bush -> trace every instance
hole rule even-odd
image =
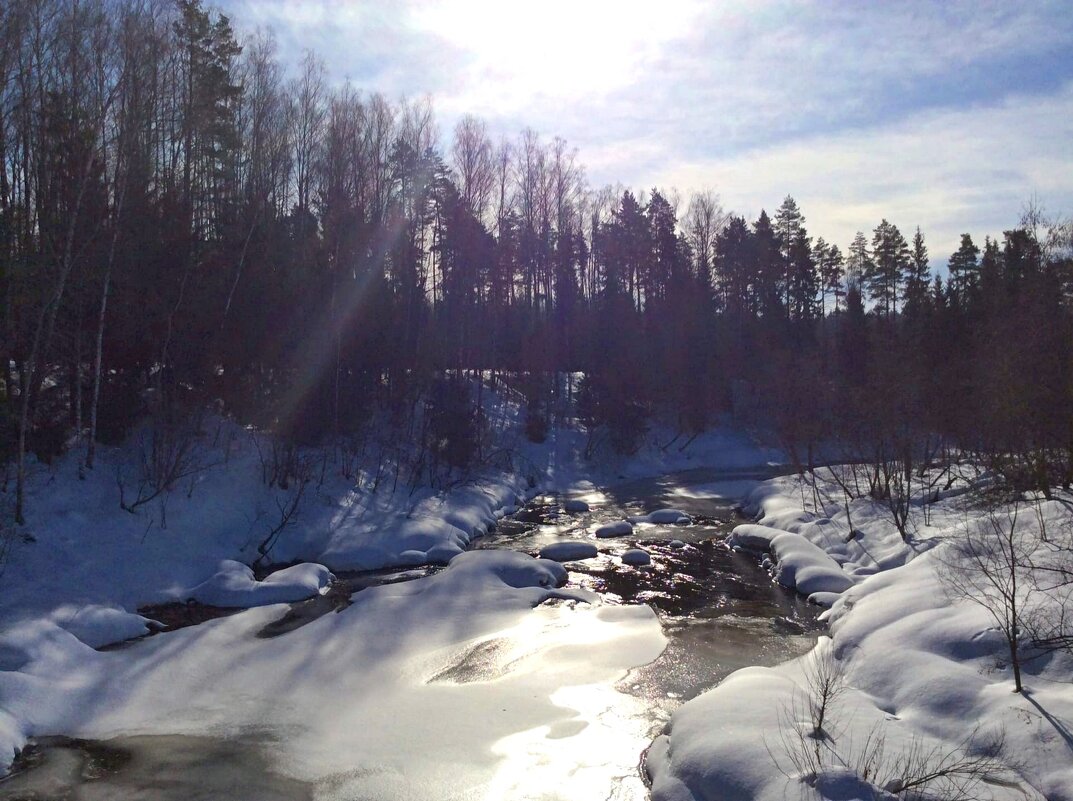
[[[618,454],[632,454],[636,452],[649,428],[648,423],[651,413],[647,404],[631,396],[623,382],[613,386],[604,377],[595,374],[585,376],[578,387],[578,417],[590,430],[604,425],[608,432],[610,444]]]
[[[432,385],[426,401],[426,445],[435,463],[445,463],[451,467],[464,468],[472,465],[477,453],[480,413],[472,401],[469,385],[463,381],[455,379],[439,379]]]
[[[546,440],[549,428],[549,423],[546,414],[532,403],[527,408],[525,427],[526,436],[529,441],[537,444],[542,443]]]

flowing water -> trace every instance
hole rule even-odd
[[[590,511],[571,515],[562,511],[564,498],[550,496],[538,497],[521,512],[475,543],[477,548],[510,548],[537,555],[542,548],[561,540],[583,539],[596,526],[666,508],[679,509],[692,517],[691,525],[636,524],[631,535],[597,540],[597,558],[565,563],[570,575],[567,584],[597,591],[610,603],[648,603],[658,614],[669,644],[656,661],[633,670],[620,685],[620,690],[643,697],[652,707],[654,719],[664,720],[679,704],[712,687],[736,669],[753,665],[774,665],[810,650],[822,626],[816,620],[819,610],[794,593],[774,583],[753,554],[731,551],[723,541],[740,518],[735,505],[752,486],[772,473],[738,473],[701,469],[624,483],[607,490],[576,496],[589,503]],[[622,554],[634,547],[650,553],[651,564],[636,568],[622,563]]]
[[[732,552],[722,542],[736,520],[734,505],[756,481],[769,475],[698,470],[630,482],[575,497],[588,503],[589,511],[567,514],[563,496],[540,496],[472,544],[476,549],[508,548],[536,555],[545,547],[559,541],[584,539],[598,545],[597,557],[565,563],[569,573],[567,585],[598,592],[609,605],[648,603],[658,615],[668,643],[658,660],[630,671],[617,688],[642,700],[649,711],[650,736],[656,735],[677,706],[713,686],[734,670],[751,665],[774,665],[809,650],[819,629],[815,608],[772,582],[754,555]],[[12,776],[0,782],[0,799],[39,801],[116,799],[120,801],[210,799],[283,801],[315,798],[315,787],[274,773],[270,763],[271,737],[255,734],[227,740],[184,736],[136,736],[94,741],[44,737],[27,748]],[[293,605],[287,614],[258,633],[263,637],[282,636],[324,614],[347,605],[351,595],[373,585],[421,579],[435,570],[421,568],[342,575],[328,595]],[[631,534],[595,540],[591,532],[600,525],[662,508],[678,508],[692,517],[690,525],[635,524]],[[639,770],[632,775],[616,777],[607,797],[639,800],[646,795]],[[644,549],[652,558],[649,565],[628,566],[621,557],[632,548]],[[194,624],[213,615],[181,611],[173,626]],[[478,648],[465,670],[481,676],[481,652]]]

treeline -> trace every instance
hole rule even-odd
[[[346,84],[332,88],[315,54],[306,55],[295,78],[284,74],[271,39],[258,34],[240,41],[229,19],[194,0],[10,0],[0,8],[0,255],[4,456],[17,464],[17,518],[22,518],[25,453],[48,457],[74,444],[92,468],[96,441],[116,441],[146,413],[167,421],[218,398],[226,413],[297,443],[353,434],[375,409],[404,410],[422,397],[432,377],[478,371],[513,375],[528,399],[530,436],[544,435],[557,372],[583,372],[577,413],[628,452],[657,412],[674,418],[683,432],[698,432],[721,409],[771,413],[789,444],[806,449],[839,433],[874,439],[869,420],[947,435],[963,446],[1034,449],[1051,465],[1071,448],[1068,230],[1031,220],[978,252],[968,237],[951,260],[950,282],[931,281],[927,249],[919,229],[910,243],[886,220],[846,249],[810,237],[793,198],[753,222],[725,213],[710,191],[681,202],[671,192],[589,188],[576,154],[564,141],[525,131],[515,140],[493,141],[480,119],[467,117],[442,138],[428,100],[394,103]]]

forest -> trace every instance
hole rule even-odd
[[[653,420],[670,421],[684,442],[728,412],[741,422],[770,426],[799,467],[835,458],[874,465],[872,495],[897,505],[922,467],[968,453],[1025,491],[1071,486],[1073,470],[1073,228],[1030,201],[1008,230],[964,235],[955,253],[930,253],[922,229],[871,220],[843,247],[807,230],[804,212],[790,195],[752,221],[725,209],[711,190],[684,198],[669,188],[590,187],[579,155],[567,142],[526,129],[512,139],[494,139],[482,119],[466,115],[446,134],[439,129],[430,98],[396,101],[331,78],[314,52],[289,73],[268,34],[239,35],[229,18],[196,0],[92,2],[9,0],[0,9],[0,457],[6,464],[7,514],[20,523],[33,516],[24,499],[26,464],[75,449],[85,469],[93,469],[97,443],[116,444],[142,422],[173,432],[209,408],[297,447],[360,436],[374,418],[402,426],[419,405],[430,412],[442,457],[459,469],[478,461],[479,387],[497,380],[525,396],[529,437],[539,442],[565,407],[617,451],[630,453]]]

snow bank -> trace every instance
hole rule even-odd
[[[770,551],[777,561],[774,567],[774,575],[781,585],[794,589],[807,596],[818,594],[815,599],[829,606],[832,596],[843,592],[855,583],[853,578],[844,572],[840,563],[831,558],[828,553],[802,536],[755,524],[744,524],[736,527],[728,539],[730,546]]]
[[[447,493],[438,493],[425,489],[415,494],[416,499],[406,511],[388,506],[380,510],[340,511],[330,525],[328,537],[321,550],[296,551],[315,554],[315,558],[337,570],[368,570],[417,562],[416,554],[423,554],[422,563],[446,564],[465,551],[473,539],[487,531],[508,512],[516,511],[518,503],[536,494],[534,489],[523,489],[515,476],[485,477]],[[352,496],[346,503],[358,504],[360,499]]]
[[[50,615],[51,620],[90,647],[97,648],[146,635],[152,628],[161,626],[157,622],[115,606],[63,604]]]
[[[572,540],[557,542],[546,546],[540,550],[540,557],[546,559],[562,562],[581,560],[596,557],[598,552],[595,544],[585,541]]]
[[[732,547],[741,548],[763,552],[770,551],[773,539],[784,532],[779,529],[755,524],[740,524],[733,529],[726,542]]]
[[[213,576],[182,594],[185,597],[211,606],[244,608],[281,603],[290,603],[303,600],[326,591],[333,577],[327,568],[318,564],[300,564],[277,571],[259,582],[255,580],[253,572],[249,567],[233,560],[223,560]]]
[[[594,533],[597,538],[609,538],[628,535],[632,533],[633,527],[631,522],[624,520],[602,525],[596,528]]]
[[[954,496],[931,506],[929,526],[918,508],[911,510],[921,544],[916,552],[906,547],[881,506],[866,498],[846,502],[840,491],[820,480],[816,497],[793,476],[767,481],[749,496],[746,506],[759,522],[737,527],[729,540],[736,547],[771,551],[779,579],[827,605],[830,639],[823,637],[811,655],[772,669],[750,668],[733,673],[717,687],[682,706],[647,754],[653,801],[694,801],[729,798],[774,801],[787,798],[890,799],[882,789],[897,759],[915,748],[917,753],[958,754],[971,736],[976,743],[1004,735],[1006,767],[994,782],[977,789],[981,797],[1004,801],[1016,799],[1073,798],[1073,771],[1069,767],[1069,742],[1063,721],[1073,720],[1073,694],[1069,682],[1073,661],[1064,656],[1034,663],[1026,672],[1027,695],[1013,695],[1006,643],[985,608],[949,595],[937,567],[944,562],[945,538],[962,536],[970,510]],[[812,674],[822,659],[831,659],[845,688],[830,712],[827,745],[839,758],[830,757],[811,787],[797,776],[789,754],[800,744],[812,748],[807,709]],[[869,784],[838,761],[843,757],[851,767],[866,743],[882,737],[885,751]],[[1073,522],[1067,499],[1041,504],[1038,511],[1052,532]],[[813,507],[802,509],[802,497]]]

